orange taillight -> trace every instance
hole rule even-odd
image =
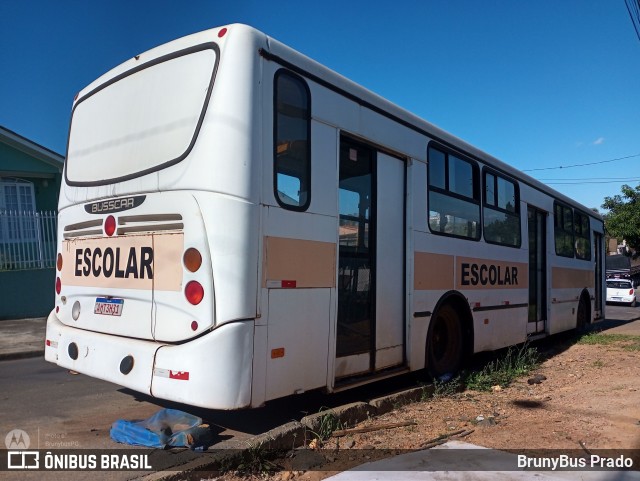
[[[202,257],[200,253],[197,249],[193,248],[188,248],[184,253],[183,257],[183,261],[185,268],[191,272],[195,272],[201,267],[202,261]]]
[[[58,271],[61,271],[63,266],[63,258],[60,252],[57,255],[57,259],[56,266]]]

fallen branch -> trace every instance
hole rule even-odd
[[[438,445],[443,444],[452,438],[459,438],[467,436],[475,431],[473,430],[466,430],[462,429],[451,433],[444,434],[430,440],[422,444],[420,447],[425,449],[429,449]]]
[[[333,437],[338,437],[345,436],[350,434],[354,434],[370,432],[379,430],[390,429],[401,427],[416,425],[417,423],[413,421],[406,421],[408,422],[392,423],[360,428],[347,429],[341,430],[337,430],[332,433]]]
[[[583,450],[590,456],[592,455],[592,453],[586,446],[584,442],[580,440],[579,443]]]

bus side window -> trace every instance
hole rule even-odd
[[[480,238],[480,206],[478,180],[478,168],[476,164],[429,145],[428,150],[428,200],[429,226],[432,233],[447,235],[477,240]]]
[[[310,135],[311,115],[310,92],[306,82],[301,78],[285,70],[280,70],[275,74],[274,91],[274,193],[279,205],[287,209],[298,211],[303,211],[307,209],[310,203],[311,172],[310,157]]]
[[[590,226],[589,218],[587,215],[580,213],[576,210],[574,213],[575,241],[575,254],[578,259],[591,260]]]
[[[558,202],[554,203],[554,235],[556,255],[567,257],[574,257],[574,239],[573,216],[573,210],[569,207]]]

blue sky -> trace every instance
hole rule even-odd
[[[407,109],[520,169],[541,169],[529,173],[589,207],[600,207],[604,197],[619,194],[622,183],[637,185],[640,180],[640,45],[623,0],[541,0],[534,2],[510,0],[338,1],[170,0],[54,0],[0,0],[0,124],[64,155],[73,96],[82,88],[109,69],[140,52],[187,34],[228,23],[248,23]],[[596,162],[600,164],[560,169],[556,167]],[[581,179],[581,184],[556,184]]]

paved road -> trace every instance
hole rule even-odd
[[[12,429],[22,429],[30,435],[32,448],[48,449],[59,448],[113,448],[117,446],[109,438],[109,429],[113,421],[120,419],[145,419],[163,407],[171,407],[187,411],[201,417],[213,427],[216,434],[215,443],[238,443],[243,447],[243,440],[308,414],[317,412],[323,407],[330,407],[373,398],[415,385],[415,378],[408,376],[383,382],[334,395],[309,393],[269,403],[265,408],[246,411],[228,412],[199,409],[165,402],[141,395],[106,382],[75,374],[46,362],[41,357],[0,362],[0,384],[3,388],[0,397],[0,440]],[[640,307],[607,306],[607,319],[596,326],[610,331],[640,335],[640,321],[629,323],[629,319],[640,318]]]

